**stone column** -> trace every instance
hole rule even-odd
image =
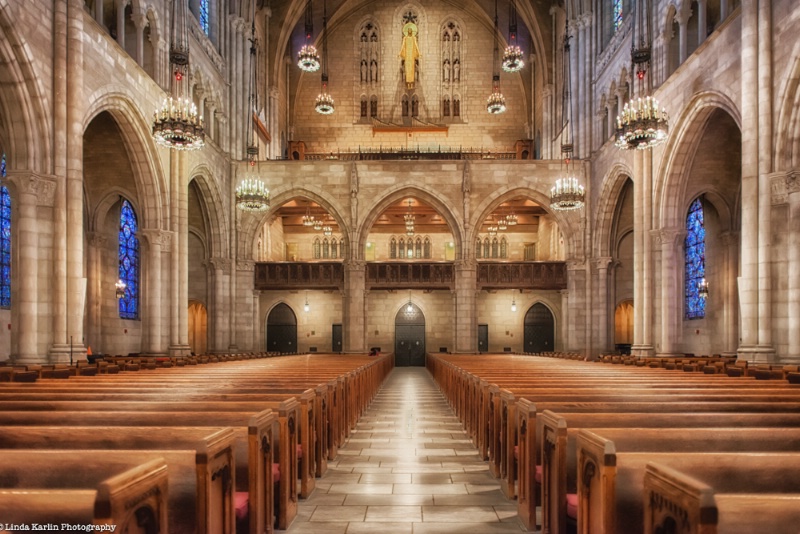
[[[796,328],[800,323],[800,179],[794,170],[786,177],[786,184],[789,202],[789,233],[788,302],[788,359],[795,361],[800,361],[800,328]]]
[[[15,296],[17,301],[14,305],[16,309],[16,327],[12,334],[16,333],[16,340],[12,340],[12,358],[16,364],[46,363],[39,348],[39,330],[38,326],[39,306],[38,275],[39,254],[37,206],[44,187],[55,189],[55,181],[45,180],[36,175],[7,171],[7,179],[16,185],[19,195],[16,223],[18,227],[17,251],[19,273],[15,273],[15,277],[18,282],[18,290]]]
[[[562,315],[561,322],[561,333],[560,335],[561,343],[555,343],[556,347],[555,350],[562,351],[568,351],[570,346],[568,340],[569,340],[570,326],[569,303],[569,290],[560,290]]]
[[[216,102],[212,100],[206,100],[204,107],[204,113],[203,117],[205,126],[205,130],[206,138],[214,141],[219,143],[214,134],[214,122],[215,116]]]
[[[109,238],[99,233],[92,233],[89,237],[88,262],[87,312],[87,322],[86,343],[88,347],[94,345],[95,350],[102,349],[102,332],[103,274],[102,263],[103,253],[109,245]]]
[[[253,294],[254,286],[254,272],[255,262],[250,260],[238,260],[236,278],[237,289],[236,293],[241,297],[235,301],[231,314],[235,316],[237,321],[234,347],[240,350],[253,350],[254,331],[256,324],[252,322],[253,312],[253,300],[249,296]]]
[[[685,230],[678,228],[665,228],[660,231],[661,255],[661,338],[658,356],[670,357],[675,355],[675,344],[679,331],[678,326],[682,313],[683,291],[679,284],[681,268],[678,258],[678,251],[685,238]]]
[[[57,361],[66,348],[67,332],[67,176],[67,94],[69,72],[67,54],[68,29],[67,20],[68,0],[58,0],[54,5],[53,48],[53,170],[57,184],[54,202],[53,215],[52,298],[53,311],[52,318],[52,336],[51,359]]]
[[[229,286],[228,281],[230,276],[231,266],[231,260],[227,258],[211,258],[210,263],[212,268],[213,292],[213,308],[208,310],[210,322],[213,324],[213,347],[210,347],[210,352],[217,353],[227,353],[229,350],[230,324],[229,311],[227,307],[227,298]]]
[[[729,13],[729,0],[720,0],[720,21],[723,21],[728,17]]]
[[[169,304],[171,313],[170,322],[169,352],[170,356],[179,356],[190,355],[191,349],[188,344],[188,189],[185,165],[186,154],[184,151],[170,150],[170,230],[172,234],[171,247],[171,262]]]
[[[358,260],[345,260],[344,265],[345,273],[343,303],[343,334],[344,352],[352,352],[361,353],[366,352],[366,303],[365,294],[366,290],[365,275],[365,262]]]
[[[580,112],[581,108],[581,99],[583,95],[582,86],[583,65],[582,40],[582,26],[579,20],[570,20],[567,31],[570,33],[571,38],[570,63],[570,73],[571,83],[568,89],[571,93],[570,104],[571,124],[567,126],[566,134],[571,128],[573,136],[571,141],[574,145],[574,150],[573,157],[577,159],[583,155],[579,140],[581,137],[582,117]],[[564,139],[563,134],[561,138],[563,143]]]
[[[707,21],[707,0],[698,0],[698,11],[697,15],[698,19],[698,31],[697,40],[698,46],[704,42],[706,38],[707,34]]]
[[[772,269],[771,240],[772,192],[773,122],[772,44],[771,1],[762,0],[758,1],[758,26],[757,30],[758,52],[758,190],[758,335],[759,354],[756,358],[763,361],[773,361],[776,355],[772,340],[773,329],[772,310]]]
[[[254,290],[252,293],[252,309],[253,313],[252,318],[252,326],[253,338],[250,347],[251,351],[260,352],[266,350],[265,345],[261,336],[260,304],[260,291]]]
[[[597,300],[594,309],[596,313],[596,319],[598,334],[597,351],[604,352],[610,350],[609,335],[610,328],[609,321],[609,312],[612,308],[612,304],[609,300],[608,288],[609,270],[609,266],[612,261],[612,257],[599,257],[594,259],[597,270],[598,281],[597,288]]]
[[[643,299],[641,303],[643,308],[643,334],[642,341],[643,345],[640,349],[642,355],[653,356],[653,314],[654,310],[653,303],[653,281],[654,273],[653,242],[651,236],[653,206],[652,201],[652,150],[644,150],[642,156],[642,181],[641,185],[643,200],[642,206],[643,236],[643,257],[642,272],[643,278],[642,293]]]
[[[588,345],[586,328],[587,320],[585,315],[587,310],[587,302],[591,297],[583,290],[579,292],[576,288],[585,286],[586,268],[583,263],[576,261],[567,261],[567,289],[568,301],[565,314],[569,323],[567,333],[565,351],[585,351]]]
[[[592,18],[591,13],[586,13],[581,16],[580,35],[580,51],[579,56],[582,67],[582,75],[579,81],[581,86],[581,97],[579,101],[579,108],[581,111],[581,117],[580,154],[582,158],[588,158],[592,151],[591,142],[591,103],[593,95],[592,88],[592,63],[591,46]]]
[[[724,248],[724,266],[720,284],[720,290],[723,295],[723,321],[724,327],[723,350],[725,355],[735,355],[739,342],[738,301],[736,291],[737,274],[739,266],[739,233],[727,232],[720,235]],[[793,283],[790,278],[789,284]]]
[[[277,159],[281,157],[280,135],[279,108],[279,92],[277,87],[272,86],[269,92],[270,126],[271,131],[270,152],[270,159]]]
[[[676,13],[675,18],[679,25],[679,65],[684,63],[688,56],[688,39],[687,20],[687,16],[680,11]]]
[[[543,126],[542,137],[542,159],[552,159],[554,154],[552,136],[554,116],[553,103],[553,93],[554,89],[552,84],[545,84],[542,93],[542,99],[543,103],[542,108],[542,122]]]
[[[130,15],[135,27],[135,42],[136,44],[134,60],[144,69],[144,30],[148,23],[148,19],[144,13],[135,13]]]
[[[758,174],[759,154],[758,123],[759,104],[758,85],[758,11],[757,0],[743,0],[741,10],[741,83],[742,135],[741,228],[749,230],[741,233],[741,275],[739,279],[739,297],[741,313],[741,341],[737,352],[750,360],[750,355],[754,353],[758,344],[759,322],[759,293],[758,289],[759,269],[759,233],[753,230],[759,227],[759,178]]]
[[[616,124],[617,116],[615,112],[617,107],[618,97],[615,95],[609,95],[607,102],[608,126],[607,125],[608,130],[604,132],[605,138],[601,141],[605,142],[606,139],[615,135],[616,133]]]
[[[94,14],[94,18],[101,27],[105,28],[104,21],[104,13],[103,6],[104,2],[101,0],[96,0],[94,6],[95,10]]]
[[[633,269],[634,275],[634,330],[632,354],[639,355],[639,351],[643,343],[645,298],[643,289],[644,267],[644,244],[645,238],[650,238],[644,228],[643,209],[642,160],[644,151],[636,150],[633,155],[634,204],[634,232],[633,236],[634,244]]]
[[[475,287],[477,266],[475,260],[461,260],[455,264],[455,311],[455,352],[475,353],[477,348],[476,291]]]
[[[148,240],[148,259],[149,263],[147,271],[148,278],[147,283],[147,295],[144,295],[147,312],[146,317],[148,336],[147,352],[152,355],[165,354],[165,348],[163,344],[162,329],[164,322],[163,311],[164,307],[162,296],[162,251],[169,248],[171,240],[171,234],[158,229],[142,229],[142,235]]]
[[[84,66],[83,55],[83,39],[85,35],[83,30],[84,4],[83,0],[69,0],[68,9],[68,28],[67,55],[70,74],[67,81],[67,154],[66,221],[67,294],[66,305],[67,327],[66,338],[62,340],[53,340],[57,343],[72,343],[72,351],[74,358],[82,358],[85,354],[85,349],[83,344],[84,312],[86,293],[86,280],[84,276],[83,203],[84,196],[83,181],[83,122],[86,104],[83,81]]]
[[[117,27],[117,41],[120,47],[125,51],[125,10],[128,0],[118,0],[116,4],[116,11],[117,19],[116,23]]]

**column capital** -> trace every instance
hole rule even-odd
[[[786,173],[785,177],[786,191],[789,196],[795,193],[800,192],[800,172],[793,169]]]
[[[13,184],[22,195],[31,195],[36,198],[36,206],[50,207],[54,206],[55,194],[57,183],[57,177],[28,171],[12,171],[7,172],[6,180]]]
[[[248,260],[238,259],[236,265],[237,271],[244,272],[253,272],[255,265],[255,260]]]
[[[347,260],[343,262],[344,266],[346,272],[361,271],[365,271],[366,262],[363,260],[356,260],[350,259],[352,260]]]
[[[146,228],[141,230],[142,235],[146,237],[149,244],[154,247],[160,247],[163,249],[168,249],[171,243],[172,236],[173,232],[163,230],[155,228]]]
[[[226,274],[230,274],[232,266],[232,260],[228,258],[214,257],[216,258],[209,258],[208,262],[215,270],[219,270]]]
[[[271,18],[272,16],[272,11],[270,7],[265,7],[261,9],[261,11],[267,18]]]
[[[731,231],[726,231],[719,234],[719,238],[724,245],[730,245],[738,243],[740,236],[739,232]]]
[[[109,242],[109,238],[101,233],[97,232],[88,232],[87,234],[89,245],[95,248],[101,249],[106,247]]]
[[[663,247],[670,247],[679,245],[685,238],[686,234],[686,230],[682,228],[663,228],[658,230],[652,230],[651,234],[656,242],[656,244],[659,244]]]
[[[149,21],[145,13],[143,12],[131,13],[131,18],[137,30],[142,31],[147,25]]]
[[[597,269],[607,269],[612,262],[613,258],[609,256],[605,256],[601,257],[597,257],[592,259]]]

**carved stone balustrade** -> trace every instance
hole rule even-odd
[[[559,290],[567,288],[567,275],[566,262],[478,262],[477,273],[477,289],[524,289]]]
[[[344,268],[342,262],[260,262],[255,264],[255,290],[308,289],[342,289],[344,285]]]
[[[420,262],[372,262],[366,264],[366,289],[453,289],[455,285],[455,271],[453,263]]]

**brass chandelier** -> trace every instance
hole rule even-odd
[[[662,108],[655,97],[647,95],[632,99],[626,104],[616,120],[616,137],[615,146],[623,150],[653,148],[667,139],[669,130],[669,119],[666,109]],[[639,87],[639,95],[646,95],[647,89],[646,75],[651,59],[651,41],[649,3],[643,1],[644,9],[639,10],[635,9],[639,2],[633,2],[633,19],[631,43],[631,72],[635,74]]]
[[[305,43],[298,53],[298,67],[305,72],[316,72],[320,67],[320,59],[316,48],[311,44],[311,40],[313,33],[313,22],[312,1],[308,0],[305,15]]]
[[[498,41],[498,27],[497,0],[495,0],[495,9],[494,24],[495,28],[494,39],[493,62],[492,92],[488,98],[486,108],[488,113],[493,114],[500,114],[506,111],[506,104],[505,99],[500,88],[500,74],[498,68],[498,58],[499,54]]]
[[[174,75],[171,84],[171,93],[154,113],[151,132],[156,143],[162,146],[179,150],[195,150],[203,147],[205,135],[203,117],[199,115],[196,105],[191,100],[188,93],[189,49],[189,41],[186,23],[186,0],[174,0],[172,7],[172,31],[169,56],[171,69]]]
[[[317,97],[315,103],[315,111],[326,116],[335,112],[335,105],[333,97],[328,92],[328,75],[327,71],[328,67],[327,26],[327,1],[323,0],[323,13],[322,56],[321,91]]]

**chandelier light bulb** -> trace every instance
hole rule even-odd
[[[583,185],[579,184],[577,178],[570,177],[568,178],[559,178],[551,189],[550,198],[550,205],[552,209],[560,211],[572,210],[581,208],[584,204],[585,198],[585,189]]]
[[[319,55],[316,48],[313,45],[305,44],[298,53],[298,67],[305,72],[316,72],[320,67]],[[311,36],[307,36],[308,39]]]
[[[645,149],[657,146],[667,139],[669,128],[669,118],[665,108],[662,108],[656,98],[648,96],[644,98],[638,98],[626,103],[621,113],[617,118],[616,127],[616,138],[615,145],[621,150],[634,149]]]

